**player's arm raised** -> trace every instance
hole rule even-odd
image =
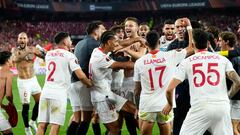
[[[94,85],[93,84],[91,80],[87,78],[87,77],[83,71],[80,69],[78,69],[74,71],[77,76],[82,83],[86,85],[88,86],[86,87],[90,87]]]
[[[193,31],[190,20],[187,18],[182,18],[182,21],[186,27],[188,34],[189,44],[188,42],[188,47],[185,48],[187,52],[187,56],[192,55],[194,53],[193,44],[193,34],[192,33]]]
[[[227,73],[226,71],[227,78],[231,80],[233,83],[228,93],[229,98],[233,97],[240,89],[240,78],[238,74],[234,71],[228,71]]]

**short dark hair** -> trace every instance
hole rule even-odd
[[[0,65],[4,65],[10,58],[12,54],[12,53],[8,51],[4,51],[0,52]]]
[[[88,24],[86,28],[86,31],[88,35],[93,33],[94,31],[94,30],[98,29],[100,25],[103,25],[103,22],[98,20],[97,21],[93,21]]]
[[[164,25],[167,24],[174,24],[176,22],[172,21],[174,20],[168,19],[164,21]]]
[[[193,29],[198,29],[196,28],[202,29],[202,27],[200,23],[196,20],[191,20],[190,22]]]
[[[69,34],[65,32],[61,32],[57,33],[54,37],[54,42],[57,44],[59,44],[61,41],[69,36]]]
[[[207,48],[208,36],[206,32],[204,30],[200,29],[194,29],[193,32],[193,38],[195,45],[197,49],[206,49]]]
[[[220,32],[219,37],[223,38],[221,39],[224,40],[226,43],[228,40],[229,44],[228,44],[230,47],[234,47],[236,45],[237,39],[236,35],[232,32],[226,31],[225,31],[221,33]]]
[[[214,38],[218,38],[220,31],[220,29],[218,27],[214,26],[208,26],[207,30],[206,31],[213,34]]]
[[[124,22],[124,24],[128,21],[134,21],[138,26],[138,19],[134,17],[127,17]]]
[[[108,40],[109,40],[115,37],[115,33],[112,31],[105,31],[101,36],[100,41],[103,45],[104,44],[108,42]]]
[[[110,30],[111,31],[115,33],[115,35],[117,31],[121,29],[125,30],[123,29],[125,28],[121,25],[115,25],[111,27]]]
[[[153,31],[148,32],[146,36],[147,46],[151,48],[151,49],[155,49],[157,47],[159,40],[159,35],[157,31],[153,30]]]

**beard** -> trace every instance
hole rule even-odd
[[[21,49],[25,49],[26,47],[26,45],[22,43],[18,45],[18,48]]]
[[[143,32],[140,36],[143,38],[147,37],[146,36],[145,32],[144,34]]]

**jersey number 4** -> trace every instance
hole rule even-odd
[[[208,63],[207,72],[207,74],[211,73],[216,75],[216,80],[214,81],[211,80],[212,75],[211,77],[211,75],[207,75],[207,80],[208,84],[213,85],[211,86],[215,86],[219,84],[220,80],[220,73],[215,69],[217,68],[213,69],[215,68],[213,67],[218,67],[218,63]],[[203,66],[202,63],[195,63],[197,64],[193,64],[192,67],[193,73],[193,77],[195,74],[199,74],[201,77],[201,81],[199,82],[197,82],[197,77],[195,76],[193,81],[194,81],[195,88],[196,87],[200,87],[204,85],[206,81],[206,77],[204,73],[201,69],[196,69],[201,67]]]
[[[159,78],[158,77],[159,87],[162,88],[163,86],[162,82],[162,78],[165,68],[166,70],[166,66],[158,66],[160,67],[155,67],[154,71],[155,69],[154,73],[158,71],[160,71]],[[151,89],[153,92],[154,88],[153,76],[152,73],[153,75],[152,69],[150,69],[148,70],[149,76]]]
[[[47,81],[54,81],[54,77],[53,79],[52,76],[56,69],[56,63],[52,61],[48,64],[48,69],[50,72],[47,78]]]

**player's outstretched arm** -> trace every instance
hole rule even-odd
[[[115,48],[114,52],[118,51],[133,44],[137,42],[140,42],[140,44],[145,45],[146,40],[144,38],[140,37],[135,37],[137,38],[125,39],[121,41],[119,41],[119,45],[121,45],[119,47]]]
[[[87,78],[85,74],[81,69],[78,69],[74,71],[77,76],[82,83],[86,85],[88,86],[86,87],[90,87],[94,85],[93,84],[91,80]]]
[[[173,102],[173,93],[174,89],[178,86],[177,85],[181,83],[182,81],[179,80],[175,78],[174,78],[170,81],[170,85],[169,83],[166,93],[167,100],[168,102],[163,109],[163,111],[162,111],[164,115],[168,115],[170,112],[172,108]]]
[[[228,93],[229,98],[233,97],[240,89],[240,78],[238,74],[234,71],[228,71],[230,72],[226,72],[227,78],[230,79],[233,83]]]
[[[13,74],[11,73],[9,73],[7,77],[6,88],[6,97],[9,102],[9,103],[13,104],[13,99],[12,88]]]
[[[134,62],[129,61],[127,62],[114,62],[110,67],[110,68],[115,69],[133,69],[134,67]]]
[[[33,47],[33,52],[36,56],[44,59],[46,54],[44,51],[44,49],[39,46],[37,47],[39,48]],[[40,50],[41,49],[43,50]]]
[[[139,59],[141,57],[145,54],[146,54],[146,50],[148,50],[143,46],[141,46],[139,51],[137,52],[130,49],[128,49],[124,50],[124,51],[135,59]]]
[[[131,45],[137,42],[140,42],[141,44],[145,44],[146,40],[144,38],[140,37],[136,37],[136,38],[127,39],[120,41],[119,40],[119,45],[124,46],[124,47],[127,46]]]

